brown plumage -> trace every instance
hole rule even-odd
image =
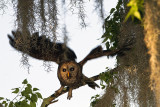
[[[82,84],[86,84],[85,83],[92,88],[95,89],[95,87],[99,87],[95,82],[91,80],[82,73],[82,66],[74,61],[68,61],[61,63],[58,68],[58,73],[57,71],[58,77],[59,79],[61,84],[61,88],[58,90],[56,91],[60,93],[61,93],[61,92],[64,87],[64,86],[68,86],[69,87],[69,91],[67,99],[68,98],[69,100],[72,96],[72,89],[73,89],[82,85]]]
[[[102,56],[113,56],[117,54],[122,54],[123,52],[124,51],[129,50],[128,46],[132,44],[131,43],[123,45],[122,48],[111,51],[112,50],[103,50],[101,46],[99,46],[93,49],[83,60],[78,63],[76,61],[76,55],[73,50],[72,50],[64,44],[62,43],[55,43],[53,42],[45,36],[39,36],[39,33],[37,32],[27,36],[27,41],[28,39],[27,45],[25,45],[25,39],[23,39],[22,34],[20,31],[12,31],[12,35],[14,36],[8,35],[8,36],[11,46],[17,50],[29,55],[37,59],[48,61],[52,61],[57,63],[59,65],[57,73],[59,81],[60,81],[61,87],[55,92],[60,93],[63,91],[63,90],[66,85],[69,89],[68,96],[67,98],[70,99],[72,96],[72,89],[76,88],[82,85],[83,84],[88,84],[88,86],[94,89],[96,88],[94,87],[99,87],[96,83],[87,77],[82,73],[83,65],[89,60],[101,57]]]

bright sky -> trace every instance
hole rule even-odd
[[[16,96],[10,92],[12,88],[22,87],[22,86],[21,82],[26,78],[28,79],[29,83],[31,83],[33,87],[36,87],[40,89],[40,92],[44,98],[45,98],[49,96],[55,92],[60,86],[60,85],[59,81],[57,77],[57,68],[58,66],[54,63],[52,63],[52,67],[53,67],[51,72],[46,72],[44,69],[43,65],[43,61],[42,61],[29,57],[29,62],[31,65],[30,70],[30,74],[28,74],[28,70],[21,66],[20,60],[21,58],[21,53],[19,53],[9,45],[7,34],[11,34],[11,30],[15,30],[14,23],[14,18],[12,10],[9,6],[5,13],[5,14],[0,16],[0,86],[0,97],[4,97],[7,98],[12,99]],[[78,58],[77,59],[78,62],[84,58],[92,49],[98,45],[100,45],[102,40],[100,39],[99,39],[103,33],[102,28],[102,23],[95,12],[93,12],[93,7],[89,5],[94,3],[91,2],[91,1],[86,3],[87,11],[86,9],[87,15],[86,20],[89,25],[86,29],[81,29],[80,25],[79,27],[78,20],[75,15],[73,15],[69,12],[67,13],[67,17],[66,21],[69,38],[68,44],[70,48],[74,50]],[[58,102],[51,105],[48,107],[61,107],[65,105],[67,107],[89,107],[91,101],[90,100],[92,96],[98,94],[102,94],[104,90],[98,89],[94,90],[90,88],[86,85],[75,90],[73,90],[73,96],[71,100],[67,100],[67,94],[65,94],[59,97],[59,101]],[[104,72],[106,67],[113,68],[115,64],[115,58],[111,58],[107,59],[107,57],[103,57],[87,62],[83,68],[83,72],[86,76],[90,77],[98,74],[102,72]],[[116,5],[116,2],[112,0],[107,0],[105,3],[106,15],[110,14],[109,13],[109,10]],[[100,84],[99,80],[95,83]],[[39,102],[40,106],[41,102]]]

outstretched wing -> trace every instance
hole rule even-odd
[[[130,47],[129,46],[133,44],[133,41],[127,41],[129,42],[125,43],[124,44],[121,48],[113,50],[103,50],[101,46],[99,46],[93,49],[83,60],[78,63],[82,66],[89,60],[97,58],[104,56],[108,56],[121,55],[121,56],[125,54],[122,52],[130,50]]]
[[[47,36],[39,36],[39,34],[38,32],[34,33],[31,35],[27,36],[27,39],[23,37],[22,33],[19,31],[12,31],[12,36],[10,35],[8,35],[9,41],[11,46],[17,50],[27,54],[37,59],[39,59],[47,61],[53,61],[57,63],[58,64],[63,61],[68,60],[73,60],[73,61],[77,58],[74,52],[64,44],[62,43],[57,43],[51,42],[51,40],[47,38],[45,37]]]

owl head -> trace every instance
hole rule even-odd
[[[71,85],[72,87],[74,83],[75,84],[79,82],[79,81],[82,77],[82,71],[81,67],[77,62],[73,61],[68,61],[61,63],[58,68],[58,77],[60,81],[61,85],[69,86]]]

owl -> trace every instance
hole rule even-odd
[[[58,64],[58,66],[57,75],[60,82],[61,86],[56,92],[56,93],[60,94],[66,86],[69,88],[67,99],[71,99],[72,95],[72,90],[84,84],[88,84],[88,86],[94,89],[97,87],[99,88],[99,87],[94,81],[90,79],[82,73],[83,66],[86,62],[92,59],[98,58],[102,56],[113,56],[117,54],[123,54],[123,51],[131,49],[128,46],[131,44],[126,44],[122,46],[122,48],[114,50],[103,50],[101,46],[99,46],[93,49],[92,50],[82,61],[78,62],[76,62],[76,59],[77,57],[73,50],[72,50],[63,43],[56,43],[47,38],[43,35],[41,36],[40,37],[38,32],[32,34],[28,34],[27,39],[27,40],[23,38],[23,36],[22,32],[18,31],[12,31],[12,35],[8,35],[10,45],[17,50],[22,52],[23,53],[27,54],[32,57],[38,59],[46,61],[52,61]]]

